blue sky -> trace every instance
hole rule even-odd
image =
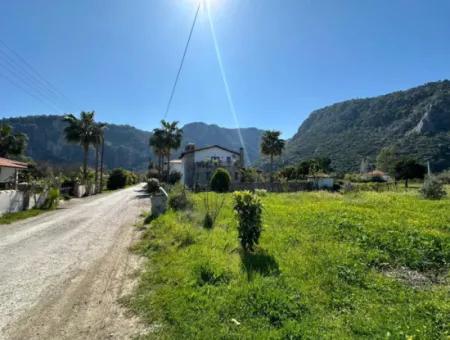
[[[225,69],[239,120],[241,126],[281,130],[286,138],[292,136],[311,111],[341,100],[378,95],[450,77],[450,0],[210,0],[213,19]],[[26,92],[39,91],[28,78],[9,73],[12,66],[5,60],[5,47],[0,44],[0,117],[34,114],[48,114],[96,109],[99,120],[130,125],[149,130],[157,126],[163,115],[196,7],[195,0],[15,0],[0,2],[0,39],[17,52],[66,97],[46,94],[51,103],[43,103]],[[201,11],[168,119],[184,123],[202,121],[228,127],[236,126],[229,107],[214,48],[206,11]],[[27,91],[10,84],[11,79]]]

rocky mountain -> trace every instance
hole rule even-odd
[[[446,80],[438,82],[430,83],[409,90],[397,92],[373,98],[351,100],[335,104],[315,111],[303,122],[298,131],[288,143],[284,158],[285,162],[292,163],[318,156],[331,158],[334,169],[340,172],[357,170],[362,159],[366,157],[373,162],[381,148],[394,145],[399,154],[416,158],[423,162],[430,161],[433,170],[442,170],[450,167],[450,81]]]
[[[29,139],[26,155],[37,161],[43,161],[60,166],[72,167],[81,165],[82,155],[82,149],[77,145],[70,144],[65,141],[63,131],[66,123],[62,121],[62,116],[49,115],[51,116],[30,116],[14,118],[1,119],[0,123],[4,122],[13,125],[14,131],[26,133]],[[110,168],[122,167],[133,170],[145,170],[153,156],[148,146],[149,139],[151,132],[140,130],[127,125],[108,124],[105,133],[105,165]],[[183,127],[184,135],[182,148],[188,143],[194,143],[199,147],[216,144],[239,151],[240,145],[237,129],[222,128],[216,125],[209,125],[202,123],[190,123]],[[254,128],[241,129],[244,142],[250,161],[255,161],[259,156],[259,147],[262,131]],[[91,165],[95,154],[91,151],[90,156]],[[174,152],[174,157],[178,155],[181,150]]]

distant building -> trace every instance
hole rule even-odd
[[[244,153],[242,147],[238,152],[216,145],[200,148],[196,148],[194,144],[188,144],[179,159],[170,161],[171,172],[176,171],[181,173],[181,182],[191,188],[200,187],[206,187],[209,183],[211,176],[217,168],[225,168],[230,174],[232,182],[240,182],[241,170],[244,166]]]
[[[26,163],[15,161],[5,158],[0,158],[0,188],[12,187],[16,188],[18,183],[18,174],[20,170],[24,170],[28,167]]]

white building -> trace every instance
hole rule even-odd
[[[239,152],[227,149],[218,145],[214,145],[196,149],[194,144],[188,144],[179,159],[170,161],[171,172],[176,171],[181,174],[181,182],[189,187],[202,186],[207,186],[212,175],[215,169],[220,167],[226,169],[230,174],[232,181],[236,182],[240,180],[240,171],[244,164],[244,155],[242,147]]]
[[[4,186],[9,185],[13,185],[11,186],[17,187],[18,179],[18,175],[19,171],[27,168],[27,164],[22,162],[15,161],[0,157],[0,185]]]

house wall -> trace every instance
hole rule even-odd
[[[233,162],[239,159],[239,156],[235,154],[225,150],[218,148],[210,148],[204,150],[196,151],[195,154],[194,158],[195,162],[207,161],[212,159],[212,157],[219,157],[222,162],[226,162],[227,161],[227,157],[231,157],[232,162]]]
[[[23,210],[24,202],[24,193],[20,191],[14,190],[4,190],[0,191],[0,215],[10,212],[17,212]]]
[[[30,209],[42,207],[47,197],[47,192],[32,194],[31,193],[17,190],[0,190],[0,215],[7,213],[17,212]]]

